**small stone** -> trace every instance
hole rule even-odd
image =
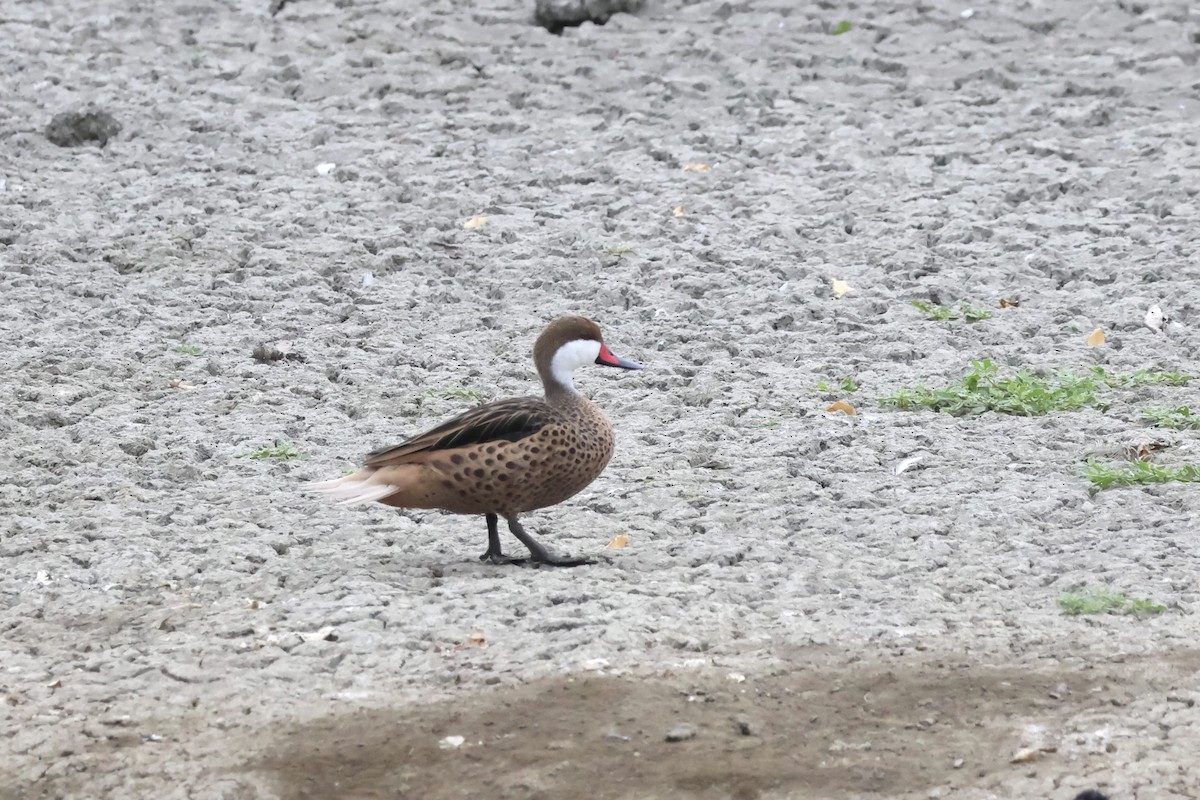
[[[447,736],[440,740],[438,744],[440,749],[455,749],[461,747],[465,741],[465,737],[461,736]]]
[[[666,735],[665,740],[668,742],[681,742],[695,738],[698,732],[696,726],[690,723],[679,723],[670,730]]]
[[[130,456],[137,457],[142,456],[155,449],[155,444],[154,440],[144,437],[139,437],[134,439],[123,441],[118,444],[119,448]]]
[[[90,104],[82,109],[62,112],[54,116],[46,129],[45,134],[48,140],[61,147],[72,147],[95,141],[102,147],[120,132],[121,126],[110,113]]]
[[[640,10],[643,0],[535,0],[535,18],[538,24],[554,33],[560,33],[564,27],[577,27],[586,21],[599,25],[605,24],[614,13],[635,13]]]
[[[749,719],[741,718],[735,721],[736,728],[739,734],[743,736],[753,736],[757,735],[757,726],[753,724]]]

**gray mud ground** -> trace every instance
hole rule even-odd
[[[552,35],[531,25],[532,2],[291,2],[274,18],[261,0],[143,3],[6,0],[0,5],[0,439],[0,798],[555,798],[1067,798],[1094,786],[1119,799],[1200,797],[1198,491],[1187,484],[1089,493],[1078,468],[1150,435],[1139,409],[1200,403],[1196,387],[1114,391],[1112,407],[1036,418],[950,416],[885,409],[876,400],[904,385],[947,383],[982,356],[1008,368],[1199,369],[1200,22],[1184,3],[1045,2],[870,4],[654,2],[640,15]],[[544,322],[568,311],[597,318],[616,352],[646,362],[641,374],[588,369],[577,382],[610,412],[619,446],[608,472],[577,498],[526,520],[560,551],[603,559],[576,571],[482,566],[483,520],[333,505],[298,490],[473,403],[536,390],[527,351]],[[57,148],[43,135],[52,115],[91,100],[123,126],[106,147]],[[1081,586],[1104,586],[1168,606],[1158,617],[1063,617],[1055,600]],[[916,298],[995,309],[983,323],[930,323],[908,303]],[[818,380],[856,379],[859,417],[828,414]],[[1169,434],[1162,462],[1200,461],[1194,433]],[[277,439],[294,443],[303,460],[248,457]],[[1175,320],[1164,335],[1140,324],[1155,302]],[[264,364],[251,356],[260,344],[289,356]],[[891,466],[918,451],[926,460],[898,476]],[[692,723],[695,737],[667,744],[667,731]],[[836,300],[831,278],[856,290]],[[1109,344],[1085,345],[1096,326]]]

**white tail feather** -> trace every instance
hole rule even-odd
[[[353,476],[347,476],[340,478],[305,484],[302,488],[308,491],[313,491],[328,495],[339,500],[339,504],[349,506],[376,501],[396,492],[398,488],[390,484],[374,482]]]
[[[372,502],[382,499],[396,492],[396,487],[388,484],[366,484],[361,487],[359,492],[340,501],[339,505],[346,506],[350,506]]]

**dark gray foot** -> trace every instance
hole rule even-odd
[[[520,565],[525,563],[530,559],[509,556],[501,552],[492,552],[490,549],[479,557],[479,561],[489,562],[496,565]]]
[[[498,515],[488,513],[486,517],[488,529],[488,550],[479,559],[498,565],[512,564],[517,565],[525,563],[528,559],[510,557],[502,552],[499,539],[498,528]]]
[[[537,563],[560,567],[571,567],[587,565],[594,563],[591,559],[561,558],[553,555],[524,530],[523,526],[514,518],[506,518],[510,532],[529,549],[531,560]]]

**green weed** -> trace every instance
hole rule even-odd
[[[1080,474],[1091,483],[1097,491],[1117,486],[1127,486],[1177,482],[1200,482],[1200,465],[1182,465],[1178,466],[1158,465],[1140,461],[1132,461],[1116,465],[1108,465],[1089,459]]]
[[[822,393],[834,393],[838,391],[850,393],[856,392],[861,387],[851,377],[842,377],[834,385],[824,380],[819,380],[815,388]]]
[[[198,346],[190,345],[187,345],[176,348],[176,352],[192,356],[197,356],[201,355],[202,351]]]
[[[1146,384],[1162,384],[1175,387],[1184,386],[1195,377],[1177,372],[1162,372],[1146,370],[1139,370],[1128,375],[1123,376],[1107,372],[1103,367],[1096,367],[1091,370],[1097,380],[1113,387],[1128,387]]]
[[[831,35],[835,36],[839,36],[853,30],[853,24],[847,20],[839,20],[834,26],[830,32]]]
[[[273,445],[260,448],[247,454],[250,458],[258,460],[269,459],[289,460],[303,458],[304,456],[298,451],[294,445],[289,442],[282,440],[276,440]]]
[[[1025,370],[1019,370],[1013,377],[1000,378],[995,363],[986,359],[972,362],[970,369],[959,382],[942,389],[930,389],[923,386],[903,388],[879,401],[882,405],[908,410],[924,408],[957,416],[981,414],[988,411],[1023,416],[1039,416],[1055,411],[1066,411],[1089,407],[1104,408],[1108,405],[1096,397],[1097,383],[1093,378],[1076,375],[1068,371],[1058,371],[1048,378],[1035,375]]]
[[[1121,593],[1111,592],[1104,589],[1087,589],[1077,593],[1071,592],[1065,593],[1058,598],[1058,605],[1064,614],[1070,616],[1108,614],[1130,615],[1140,617],[1155,615],[1166,611],[1165,606],[1155,603],[1149,599],[1131,598]]]
[[[441,396],[445,399],[462,400],[466,400],[477,403],[481,403],[485,400],[483,393],[475,389],[453,388],[442,391]]]
[[[1200,429],[1200,415],[1194,415],[1187,406],[1175,408],[1155,407],[1144,409],[1141,417],[1156,427],[1168,428],[1180,430]]]
[[[958,311],[948,307],[917,300],[911,301],[911,305],[926,314],[927,319],[931,321],[950,321],[962,319],[968,322],[975,322],[992,318],[992,312],[984,309],[973,308],[965,301],[960,304]]]
[[[605,247],[605,252],[610,255],[620,257],[633,252],[634,248],[633,246],[625,245],[616,245],[616,246]]]

